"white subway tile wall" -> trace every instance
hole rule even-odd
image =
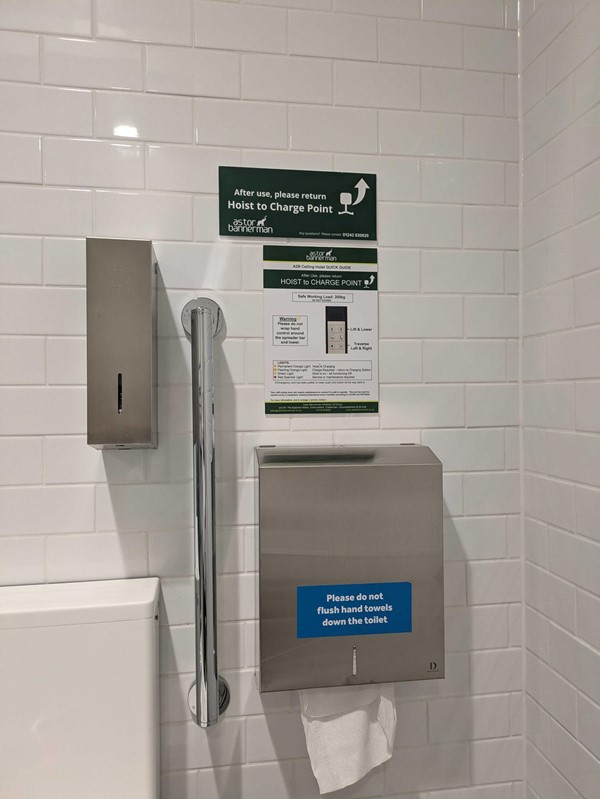
[[[529,4],[527,15],[521,22],[523,131],[523,318],[524,530],[526,614],[527,787],[531,799],[591,799],[598,794],[600,782],[600,634],[600,395],[598,391],[600,331],[600,272],[597,241],[600,228],[600,171],[599,82],[600,6],[598,0],[574,3],[549,0]]]
[[[393,760],[342,795],[365,799],[521,799],[522,774],[519,704],[521,686],[518,425],[516,350],[518,339],[516,46],[517,0],[54,0],[0,0],[0,584],[101,579],[157,574],[161,579],[162,799],[317,799],[294,694],[259,696],[255,683],[254,447],[259,444],[351,444],[424,442],[444,461],[447,634],[447,679],[397,685],[399,724]],[[263,410],[261,243],[218,240],[217,167],[222,165],[377,172],[379,189],[381,413],[376,417],[265,418]],[[97,452],[85,444],[85,243],[87,235],[153,239],[159,262],[159,447],[157,451]],[[190,721],[185,699],[194,667],[189,349],[178,319],[186,300],[205,290],[220,301],[229,333],[217,355],[220,657],[233,693],[228,715],[214,730],[200,730]],[[555,582],[573,579],[570,614],[581,613],[586,652],[599,642],[589,587],[594,574],[564,558]],[[578,498],[580,529],[559,530],[560,514],[540,523],[546,563],[556,564],[573,536],[592,535],[595,496]],[[594,430],[595,383],[584,382],[576,400],[556,395],[579,432],[569,441],[575,461],[581,438]],[[588,46],[577,66],[560,49],[560,71],[578,69],[571,90],[582,113],[594,113],[586,76],[594,74],[594,54]],[[576,317],[591,331],[598,286],[577,271]],[[559,626],[565,612],[539,577],[531,611]],[[567,369],[593,368],[569,356],[576,343],[547,347],[559,387]],[[538,141],[565,130],[552,101],[530,124]],[[569,205],[587,227],[595,210],[591,171]],[[553,163],[552,186],[571,179],[568,137]],[[598,712],[593,695],[581,700],[582,740],[590,740]],[[579,140],[587,146],[574,168],[591,167],[595,145],[582,126]],[[540,308],[535,324],[554,336],[565,332]],[[598,238],[594,231],[560,244],[582,251]],[[539,75],[531,65],[530,103],[540,102]],[[568,485],[571,460],[547,481]],[[547,0],[537,14],[561,15]],[[532,410],[552,400],[540,395],[531,398]],[[562,642],[548,634],[547,653]],[[542,356],[531,346],[532,368]],[[550,41],[538,30],[539,48]],[[598,454],[584,448],[591,465]]]

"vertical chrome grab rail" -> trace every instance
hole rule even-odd
[[[221,308],[209,298],[197,298],[187,303],[182,312],[182,325],[191,342],[192,368],[194,536],[195,628],[196,662],[196,680],[192,683],[188,696],[188,704],[194,721],[201,727],[214,726],[229,704],[230,692],[227,682],[218,673],[216,578],[215,453],[214,408],[214,341],[224,335],[224,322]]]

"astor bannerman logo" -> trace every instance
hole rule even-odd
[[[267,225],[267,216],[265,216],[258,220],[246,218],[238,218],[227,224],[229,232],[253,234],[252,233],[273,234],[273,227]]]
[[[326,261],[331,262],[336,262],[338,258],[334,255],[331,249],[329,251],[321,250],[314,250],[309,252],[306,256],[306,261],[317,261],[322,262]]]

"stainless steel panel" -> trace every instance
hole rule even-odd
[[[88,444],[97,448],[153,448],[157,446],[157,413],[156,390],[157,375],[156,332],[156,261],[151,242],[109,239],[86,239],[87,327],[87,374]]]
[[[429,448],[420,446],[385,447],[258,448],[259,494],[259,537],[260,691],[272,691],[327,686],[443,678],[444,672],[443,542],[442,533],[442,465]],[[412,632],[300,639],[296,637],[296,588],[300,586],[404,582],[412,583]]]

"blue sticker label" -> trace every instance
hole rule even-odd
[[[297,586],[297,638],[310,638],[340,636],[403,633],[412,632],[412,584],[408,582],[390,582],[386,583],[350,584],[316,586]]]

